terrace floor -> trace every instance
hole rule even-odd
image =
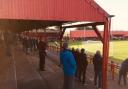
[[[37,55],[37,53],[31,53],[30,55],[26,55],[22,50],[20,43],[19,43],[15,45],[11,46],[10,53],[11,51],[12,56],[8,56],[6,51],[10,50],[6,48],[4,44],[1,43],[0,46],[0,61],[1,59],[0,66],[0,89],[62,89],[63,83],[63,74],[62,69],[59,65],[59,58],[57,53],[53,52],[47,52],[48,56],[46,58],[46,71],[42,71],[42,72],[38,70],[38,63],[39,59]],[[88,67],[87,72],[87,76],[86,85],[81,84],[76,78],[75,82],[75,89],[97,89],[93,84],[93,68],[92,64],[89,64]],[[128,87],[128,85],[124,87],[125,86],[118,86],[117,83],[117,75],[113,81],[112,79],[109,72],[108,75],[108,89],[127,89]]]

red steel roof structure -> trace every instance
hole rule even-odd
[[[85,37],[98,37],[96,33],[92,30],[89,31],[85,30],[78,30],[74,31],[70,31],[70,38],[74,38]]]
[[[70,31],[70,38],[78,38],[81,37],[79,38],[86,37],[98,37],[96,33],[92,30],[77,30],[73,31]],[[114,36],[118,36],[127,37],[128,35],[128,31],[111,31],[111,35]],[[103,31],[100,31],[100,34],[103,35]]]
[[[105,21],[106,17],[108,16],[107,12],[106,12],[97,4],[92,0],[0,0],[0,19],[20,19],[41,20],[48,20],[65,21],[94,21],[98,22],[98,21],[102,22]]]
[[[92,26],[94,30],[98,36],[101,40],[103,44],[103,88],[101,89],[107,89],[107,67],[108,57],[109,47],[110,23],[109,14],[104,10],[93,0],[0,0],[0,28],[2,23],[2,29],[4,29],[4,26],[7,30],[7,26],[9,30],[13,30],[15,27],[21,30],[28,28],[28,26],[32,29],[31,27],[36,27],[36,25],[40,25],[41,27],[45,27],[53,25],[61,25],[59,26],[63,28],[62,29],[60,38],[62,38],[65,30],[66,28],[84,26]],[[68,22],[77,22],[84,21],[93,22],[95,23],[77,25],[62,27],[62,26],[63,23]],[[96,26],[98,25],[104,25],[104,34],[102,37]],[[31,23],[31,19],[32,21],[34,23]],[[27,20],[28,22],[25,21]],[[6,22],[7,20],[7,24]],[[26,25],[27,23],[27,27]]]

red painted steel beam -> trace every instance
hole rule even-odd
[[[102,85],[103,83],[102,89],[108,89],[108,86],[107,73],[108,59],[109,55],[109,45],[110,33],[110,29],[109,24],[110,24],[108,20],[108,17],[105,23],[104,28],[103,42],[103,59],[102,72]]]
[[[68,28],[79,27],[92,26],[100,25],[104,25],[104,22],[96,22],[92,23],[87,23],[75,25],[67,26],[61,27],[64,28]]]
[[[60,40],[64,39],[63,38],[63,36],[66,30],[66,28],[61,28],[60,36]]]
[[[66,30],[66,28],[64,28],[60,27],[60,50],[61,52],[62,48],[63,36]]]
[[[47,33],[45,28],[44,30],[44,41],[48,42],[47,41]]]
[[[96,26],[92,26],[92,27],[97,35],[103,44],[103,38],[98,29]]]

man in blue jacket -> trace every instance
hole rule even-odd
[[[60,61],[63,67],[64,77],[64,82],[63,89],[74,89],[74,78],[76,70],[76,64],[75,59],[71,51],[69,50],[68,49],[68,43],[63,43],[63,49],[60,53]]]

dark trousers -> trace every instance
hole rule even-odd
[[[79,71],[78,67],[76,68],[75,77],[78,78],[79,77],[78,74],[79,76]]]
[[[28,52],[28,47],[24,47],[24,50],[26,54],[30,54]]]
[[[102,86],[102,72],[100,71],[95,71],[94,79],[94,83],[96,86],[98,81],[98,87],[101,88]]]
[[[79,75],[79,80],[82,81],[83,85],[85,83],[86,77],[86,73],[87,65],[84,65],[84,66],[80,68]]]
[[[125,71],[121,71],[120,69],[119,74],[119,78],[118,83],[120,86],[120,82],[123,76],[123,80],[125,87],[127,83],[127,72]]]
[[[74,89],[74,76],[70,76],[64,75],[64,80],[63,89]]]
[[[39,52],[39,58],[40,58],[39,62],[39,66],[40,70],[44,70],[45,66],[45,54],[41,52]]]

